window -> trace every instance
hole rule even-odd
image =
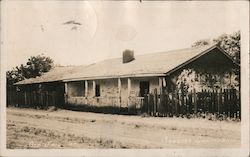
[[[85,87],[84,82],[80,81],[76,81],[78,82],[69,82],[67,87],[69,88],[67,88],[68,92],[68,96],[71,97],[83,97],[85,94]]]
[[[95,90],[95,96],[98,97],[100,96],[100,85],[97,84]]]
[[[149,81],[141,81],[140,84],[140,97],[144,97],[144,95],[149,93]]]

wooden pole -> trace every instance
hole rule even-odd
[[[163,87],[166,87],[167,86],[166,82],[166,78],[164,76],[162,79],[162,83]]]
[[[24,91],[24,106],[27,106],[26,102],[27,104],[26,95],[26,91]]]
[[[65,89],[65,94],[68,94],[68,85],[66,81],[65,83],[65,87],[64,85]]]
[[[96,90],[96,83],[93,79],[92,83],[93,85],[93,97],[95,97],[96,93],[95,88]]]
[[[64,104],[67,104],[68,103],[67,99],[68,101],[68,84],[69,83],[65,82],[64,87],[64,100],[65,98]]]
[[[196,92],[195,88],[193,92],[194,100],[194,112],[196,115],[197,111],[197,101]]]
[[[162,92],[162,82],[163,82],[161,77],[159,77],[159,94],[163,93]]]
[[[87,99],[88,95],[88,82],[89,81],[85,80],[85,96]]]
[[[128,78],[128,99],[127,100],[128,104],[127,104],[129,108],[130,104],[130,99],[131,85],[131,80],[132,79]]]
[[[121,109],[121,80],[122,79],[118,78],[118,101],[120,109]]]

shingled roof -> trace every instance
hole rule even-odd
[[[95,79],[101,79],[125,77],[135,77],[158,76],[164,76],[168,73],[172,72],[205,54],[216,48],[220,49],[225,55],[231,59],[229,55],[215,45],[214,45],[200,47],[190,48],[175,50],[135,56],[135,60],[128,63],[123,63],[121,58],[109,59],[96,63],[86,66],[82,66],[66,67],[56,68],[46,73],[40,77],[29,79],[23,80],[15,84],[27,84],[47,82],[62,81],[86,80]]]
[[[51,82],[62,81],[62,79],[66,77],[67,79],[67,75],[70,75],[75,73],[79,70],[83,69],[86,66],[56,66],[48,72],[43,74],[42,76],[34,78],[26,79],[16,83],[16,85],[21,84],[29,84],[36,83]]]

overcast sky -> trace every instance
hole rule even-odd
[[[199,2],[181,1],[168,2],[160,1],[156,2],[150,1],[143,1],[142,3],[135,1],[121,1],[117,2],[113,1],[47,1],[4,1],[2,4],[2,46],[2,51],[7,62],[6,65],[8,70],[15,66],[26,62],[28,58],[32,55],[44,54],[53,58],[56,64],[65,65],[77,65],[88,64],[109,58],[121,57],[123,49],[133,49],[136,55],[189,47],[197,40],[202,39],[214,38],[224,33],[231,33],[241,29],[241,25],[243,22],[242,13],[249,8],[244,7],[246,3],[234,1],[228,2],[218,1],[207,2],[203,1]]]

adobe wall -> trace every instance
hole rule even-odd
[[[119,99],[118,83],[118,79],[95,80],[96,85],[99,84],[100,86],[100,97],[95,97],[93,87],[93,81],[89,80],[88,83],[88,88],[87,97],[83,96],[74,96],[74,94],[77,90],[79,93],[79,88],[83,90],[85,90],[86,89],[81,86],[77,86],[73,83],[72,82],[68,82],[68,103],[71,104],[78,105],[82,105],[87,104],[93,106],[109,106],[126,108],[127,107],[133,107],[140,108],[141,98],[139,97],[140,89],[140,81],[149,81],[149,92],[153,92],[155,88],[157,89],[158,93],[160,92],[159,83],[159,78],[157,77],[153,77],[149,78],[131,78],[131,86],[130,97],[129,101],[130,106],[128,106],[128,79],[126,78],[122,78],[121,81],[121,99]],[[84,85],[84,81],[80,81],[83,83]]]

